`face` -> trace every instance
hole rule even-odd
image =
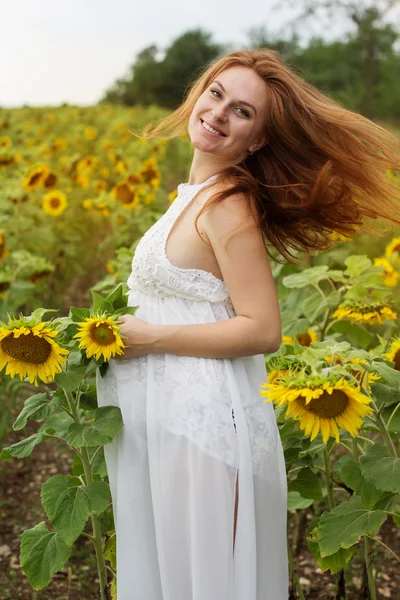
[[[264,81],[250,68],[239,66],[234,66],[220,73],[199,98],[195,105],[189,120],[188,131],[192,143],[197,151],[211,154],[221,162],[240,162],[249,155],[249,149],[254,150],[265,144],[268,139],[264,129],[267,113],[267,87]]]

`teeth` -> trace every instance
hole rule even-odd
[[[213,133],[218,135],[222,135],[221,133],[214,129],[210,126],[204,121],[202,123],[204,128],[209,131]]]

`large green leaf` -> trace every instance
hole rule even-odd
[[[90,514],[101,514],[109,502],[108,485],[104,482],[95,482],[89,486],[75,485],[80,479],[61,475],[54,475],[42,486],[41,493],[42,503],[47,516],[52,523],[55,529],[69,547],[82,532]]]
[[[336,552],[328,556],[321,556],[318,542],[313,540],[308,540],[307,543],[308,547],[312,554],[318,566],[321,570],[323,572],[330,570],[333,575],[343,569],[354,553],[356,549],[356,545],[353,546],[347,549],[341,548]]]
[[[86,373],[86,365],[78,365],[72,367],[65,372],[59,373],[55,375],[55,380],[57,384],[68,392],[72,392],[76,390],[81,382],[84,378]]]
[[[308,285],[312,285],[317,283],[321,280],[327,278],[327,274],[328,268],[325,264],[321,266],[317,266],[305,269],[299,273],[292,274],[285,277],[282,280],[283,285],[288,288],[302,288]]]
[[[302,498],[318,500],[322,500],[323,498],[320,480],[314,472],[309,468],[304,468],[299,471],[296,479],[289,482],[289,489],[292,491],[298,491]]]
[[[362,273],[370,268],[372,264],[371,260],[364,255],[352,255],[347,257],[345,261],[344,261],[347,268],[344,273],[349,276],[353,278],[358,278]]]
[[[35,447],[35,446],[39,444],[44,440],[45,436],[45,432],[39,432],[32,435],[27,438],[20,441],[10,446],[3,449],[0,455],[0,460],[7,460],[12,457],[20,458],[24,458],[30,455]]]
[[[368,482],[372,482],[378,488],[382,490],[394,492],[400,492],[400,459],[392,457],[388,454],[385,447],[379,444],[375,444],[369,448],[367,453],[360,458],[360,466],[362,474]]]
[[[350,499],[340,504],[331,511],[323,513],[320,518],[320,522],[317,532],[321,556],[328,556],[338,552],[340,548],[349,548],[355,544],[362,536],[374,537],[386,518],[386,513],[381,510],[369,511],[363,508],[360,498],[355,495]]]
[[[288,492],[287,504],[287,508],[290,512],[290,510],[299,509],[303,509],[308,507],[313,503],[313,499],[305,499],[300,496],[299,492],[295,491]]]
[[[310,323],[311,324],[315,322],[318,318],[327,308],[328,304],[325,298],[323,298],[319,292],[315,292],[309,296],[305,299],[302,306],[304,314]]]
[[[60,408],[63,402],[63,398],[59,396],[54,396],[49,400],[46,393],[41,393],[30,397],[24,402],[24,406],[13,425],[13,430],[19,430],[26,426],[28,420],[41,420],[46,418]]]
[[[122,428],[123,424],[121,413],[119,407],[111,406],[96,408],[94,422],[90,424],[78,424],[74,423],[68,428],[67,443],[74,447],[91,446],[97,446],[110,443]]]
[[[371,364],[372,368],[376,370],[384,379],[390,387],[394,389],[395,391],[400,392],[400,371],[394,369],[382,362],[377,361],[373,361]]]
[[[356,462],[353,460],[348,460],[341,470],[341,475],[343,480],[346,485],[356,492],[356,493],[360,498],[362,506],[368,510],[372,509],[376,503],[382,496],[382,492],[375,487],[372,482],[366,481],[361,472],[360,467],[360,463]]]
[[[44,521],[38,524],[33,528],[24,531],[21,538],[20,555],[20,565],[34,590],[42,589],[48,585],[53,574],[62,568],[69,558],[71,554],[71,550],[57,533],[49,531]]]
[[[333,324],[330,330],[333,333],[340,333],[344,335],[349,336],[358,346],[363,347],[368,347],[374,338],[374,334],[369,331],[361,325],[357,323],[350,323],[350,321],[344,320],[340,320]]]
[[[105,312],[112,314],[114,312],[112,304],[92,289],[90,289],[93,301],[93,314],[97,313],[101,314]]]
[[[375,383],[371,385],[371,389],[373,398],[377,401],[379,408],[383,402],[384,403],[390,405],[399,402],[399,391],[388,386],[384,384],[379,383]]]

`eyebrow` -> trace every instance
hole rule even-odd
[[[254,111],[257,116],[257,111],[255,107],[251,103],[244,101],[237,101],[241,104],[243,104],[251,107]],[[221,82],[217,80],[215,80],[214,83],[217,83],[222,89],[225,93],[225,89]]]

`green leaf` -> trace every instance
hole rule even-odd
[[[370,268],[372,264],[372,261],[364,255],[351,255],[346,258],[344,262],[347,267],[346,271],[344,273],[349,276],[353,278],[358,278],[362,273]]]
[[[88,486],[76,485],[77,478],[60,475],[54,475],[42,486],[41,493],[42,503],[47,516],[52,523],[55,529],[69,547],[71,546],[83,530],[90,514],[101,514],[109,503],[109,495],[108,486],[105,482],[97,481]]]
[[[372,342],[374,338],[374,334],[366,329],[361,325],[357,323],[350,323],[350,321],[344,320],[340,320],[333,324],[330,330],[333,333],[340,333],[350,337],[351,340],[356,344],[361,347],[368,347]]]
[[[297,491],[292,491],[288,493],[287,506],[288,510],[300,509],[304,509],[308,507],[313,503],[313,499],[306,499],[301,497]]]
[[[400,459],[389,456],[385,447],[379,444],[375,444],[370,447],[365,455],[360,457],[360,466],[362,475],[370,482],[372,482],[377,488],[385,491],[400,492]]]
[[[111,501],[109,487],[107,483],[103,481],[96,481],[88,486],[87,485],[86,491],[89,499],[90,505],[90,514],[98,515],[102,514]]]
[[[112,304],[105,299],[100,295],[92,289],[90,289],[93,301],[93,314],[101,314],[105,312],[110,314],[114,313]]]
[[[328,305],[327,304],[326,299],[322,297],[320,293],[317,291],[309,295],[303,302],[302,307],[304,314],[307,318],[310,324],[314,323],[317,319],[326,309]]]
[[[28,578],[30,584],[35,591],[46,587],[49,583],[53,574],[62,568],[69,558],[71,554],[71,550],[57,533],[48,530],[44,521],[38,524],[33,528],[24,531],[21,538],[20,555],[20,566]]]
[[[384,363],[377,361],[372,361],[371,365],[384,379],[390,387],[399,392],[400,392],[400,372],[390,367]]]
[[[304,468],[299,471],[296,479],[289,482],[289,489],[292,491],[298,491],[302,498],[318,500],[322,500],[323,498],[321,486],[320,481],[316,474],[309,468]]]
[[[85,319],[90,317],[90,310],[86,308],[71,307],[70,310],[70,316],[76,324],[78,322],[83,322],[84,320]]]
[[[3,449],[0,455],[0,460],[7,460],[12,457],[20,458],[24,458],[30,455],[35,447],[43,441],[45,437],[45,432],[40,432],[29,436],[29,437],[18,442],[17,443]]]
[[[391,418],[393,413],[398,404],[395,406],[393,405],[385,407],[381,414],[386,426],[390,418],[391,419],[389,428],[389,431],[392,432],[400,433],[400,410],[397,410],[392,418]]]
[[[74,423],[68,428],[67,443],[73,447],[91,446],[97,446],[110,443],[122,428],[123,424],[121,413],[119,407],[111,406],[97,408],[95,412],[94,422],[90,424],[78,424]]]
[[[118,309],[126,307],[127,303],[127,298],[123,292],[123,286],[124,285],[120,284],[104,299],[111,304],[113,308],[113,312]]]
[[[322,557],[320,553],[319,545],[317,541],[309,540],[307,542],[308,547],[312,554],[318,566],[321,570],[323,572],[330,570],[332,574],[339,572],[346,564],[350,559],[358,546],[355,545],[347,549],[340,548],[336,553]]]
[[[382,495],[381,491],[377,489],[373,483],[366,481],[360,470],[360,463],[358,463],[353,460],[348,460],[341,470],[341,476],[344,483],[353,490],[355,491],[360,498],[362,506],[367,510],[371,510]]]
[[[112,534],[110,538],[107,542],[105,547],[104,554],[105,558],[109,561],[113,569],[116,570],[116,539],[115,530],[112,532],[106,532],[110,534]]]
[[[15,430],[19,430],[26,426],[28,420],[41,420],[46,418],[61,407],[63,400],[60,396],[54,396],[49,400],[46,393],[41,393],[30,397],[24,403],[24,407],[18,416],[12,427]]]
[[[282,280],[283,285],[288,288],[302,288],[308,285],[316,284],[321,280],[327,278],[327,274],[328,268],[325,264],[321,266],[317,266],[305,269],[301,272],[286,276]]]
[[[76,486],[73,478],[60,475],[55,475],[43,484],[41,490],[41,498],[44,509],[48,518],[52,523],[55,529],[69,547],[74,542],[83,530],[89,514],[90,506],[88,497],[84,486]]]
[[[386,518],[385,512],[381,510],[368,511],[362,507],[360,498],[354,494],[350,500],[341,503],[330,512],[323,513],[320,518],[320,522],[317,532],[321,556],[328,556],[339,551],[340,548],[350,548],[363,536],[375,537]]]
[[[382,403],[389,404],[399,403],[399,392],[396,390],[384,384],[379,383],[375,383],[371,385],[372,395],[374,399],[378,401],[380,407]]]
[[[86,373],[86,364],[81,366],[75,366],[65,372],[56,374],[55,379],[56,383],[65,390],[69,392],[72,392],[76,390],[81,382],[84,378]]]

